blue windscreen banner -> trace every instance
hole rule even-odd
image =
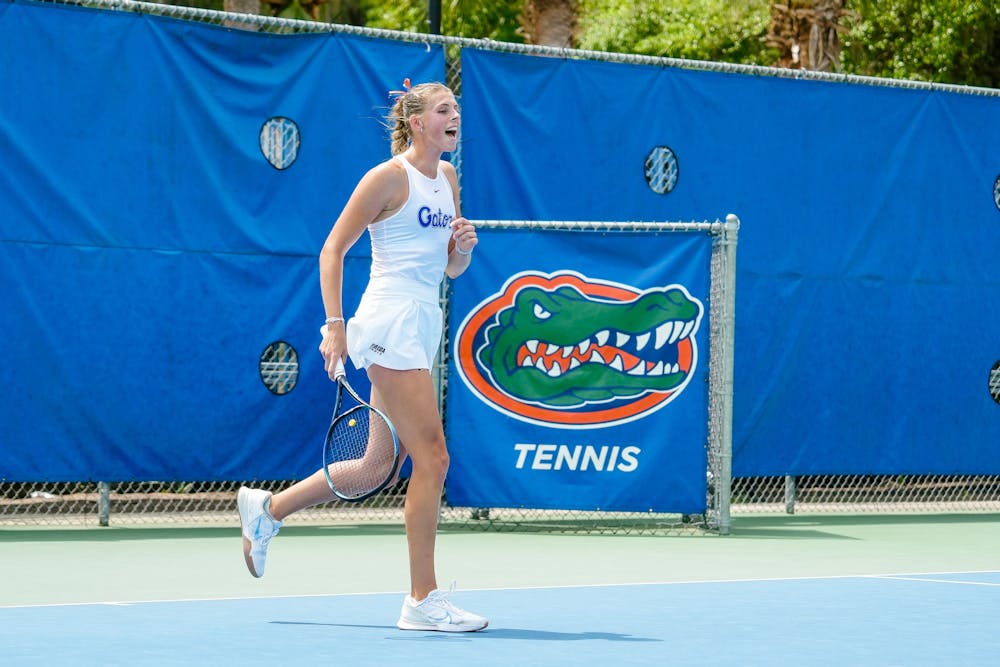
[[[445,494],[450,504],[462,506],[698,513],[706,507],[707,373],[710,237],[704,234],[491,228],[482,231],[472,267],[450,285],[448,319],[450,356],[446,419],[451,465]]]
[[[1000,279],[996,270],[1000,233],[1000,132],[994,131],[1000,114],[1000,96],[965,94],[951,90],[811,80],[466,49],[463,53],[463,190],[467,215],[489,219],[582,220],[713,220],[734,212],[741,220],[736,286],[733,472],[735,476],[829,474],[1000,474],[1000,408],[989,389],[992,368],[1000,361]]]
[[[334,393],[318,350],[324,311],[319,289],[318,254],[331,227],[364,171],[390,156],[383,118],[404,77],[417,81],[444,79],[442,48],[334,34],[286,35],[266,34],[128,12],[0,0],[0,269],[3,404],[0,408],[0,479],[14,481],[295,479],[318,469]],[[369,240],[363,236],[347,256],[344,308],[352,313],[368,278]],[[265,352],[275,344],[295,381],[268,388]],[[363,387],[364,375],[351,373]]]
[[[361,176],[390,153],[383,118],[401,81],[445,80],[442,46],[342,34],[272,34],[144,14],[25,0],[0,0],[0,339],[6,362],[0,365],[0,481],[292,479],[316,470],[333,394],[317,348],[323,315],[316,260],[328,232]],[[996,269],[1000,223],[1000,96],[909,85],[877,85],[465,49],[461,53],[462,138],[459,167],[464,214],[473,219],[703,221],[739,215],[732,467],[735,476],[831,474],[1000,474],[1000,407],[988,388],[1000,369],[1000,281]],[[598,401],[596,397],[523,397],[484,367],[486,338],[451,365],[446,426],[455,453],[448,498],[477,503],[633,507],[647,505],[631,493],[635,479],[666,494],[648,504],[661,509],[703,505],[702,434],[685,421],[700,411],[696,379],[660,407],[630,421],[570,401]],[[676,284],[704,306],[706,292],[678,258],[682,237],[488,229],[468,272],[453,284],[449,339],[475,308],[498,303],[523,278],[563,299],[575,292],[608,308]],[[363,236],[346,257],[344,310],[353,313],[369,275],[369,241]],[[610,422],[553,426],[537,415],[589,413]],[[699,365],[708,355],[704,319],[696,335]],[[367,378],[352,368],[350,379],[364,392]],[[475,489],[470,472],[479,464],[482,489]],[[528,417],[510,406],[526,399]],[[289,381],[272,385],[276,367]]]

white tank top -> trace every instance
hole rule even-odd
[[[408,181],[408,197],[403,207],[391,216],[368,226],[372,251],[372,262],[367,293],[411,296],[420,300],[437,302],[439,288],[448,259],[448,243],[451,236],[450,224],[456,213],[452,187],[440,167],[435,179],[428,178],[401,156],[395,157],[405,168]]]

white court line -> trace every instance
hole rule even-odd
[[[919,576],[893,575],[875,575],[870,578],[876,578],[889,580],[910,581],[932,583],[952,584],[993,587],[1000,587],[1000,582],[967,581],[951,579],[941,579]],[[979,574],[977,573],[946,573],[949,574]],[[988,570],[987,573],[993,573]]]
[[[815,581],[845,579],[890,579],[993,586],[1000,586],[1000,582],[996,583],[969,582],[928,578],[933,576],[950,575],[1000,574],[998,570],[973,570],[969,571],[948,571],[917,573],[856,574],[720,579],[586,584],[545,585],[527,586],[468,588],[457,589],[457,592],[482,592],[580,589],[655,586],[667,586],[742,583],[756,583],[798,581]],[[127,606],[143,604],[153,604],[252,600],[330,598],[354,596],[405,595],[406,591],[388,591],[236,596],[113,601],[101,601],[0,605],[0,610],[9,609],[86,606]]]

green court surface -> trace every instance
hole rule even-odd
[[[806,515],[735,516],[730,536],[622,535],[491,532],[445,529],[438,537],[438,578],[443,588],[455,579],[459,590],[494,589],[880,575],[913,573],[997,571],[1000,567],[1000,515],[988,514],[870,516]],[[271,544],[265,577],[258,580],[248,574],[243,563],[239,527],[235,523],[226,527],[0,528],[0,607],[61,604],[404,592],[408,589],[405,542],[401,525],[333,526],[286,525]]]

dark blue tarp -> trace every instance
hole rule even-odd
[[[289,479],[317,470],[333,394],[317,348],[324,313],[318,286],[318,254],[331,225],[363,172],[390,154],[381,119],[402,79],[442,80],[445,69],[441,48],[340,35],[273,35],[137,14],[21,2],[0,2],[0,285],[0,339],[6,362],[0,365],[0,383],[4,388],[0,442],[0,480]],[[288,395],[273,395],[259,378],[258,359],[268,344],[281,339],[300,354],[300,382]],[[368,244],[363,237],[348,260],[344,307],[353,310],[368,275]],[[280,141],[268,161],[260,136],[265,123],[282,117],[296,123],[299,141]]]
[[[836,473],[1000,473],[1000,408],[987,392],[990,369],[1000,358],[1000,279],[995,269],[1000,241],[1000,212],[992,194],[1000,167],[1000,133],[992,129],[1000,112],[1000,97],[517,55],[466,49],[462,55],[464,120],[463,186],[469,214],[485,218],[576,220],[697,220],[735,213],[742,219],[738,258],[733,472],[737,475]],[[643,173],[644,160],[656,146],[670,148],[679,168],[674,190],[660,195],[648,186]]]
[[[132,13],[11,0],[0,0],[0,336],[5,362],[0,365],[0,480],[287,479],[315,470],[332,392],[316,349],[321,312],[316,256],[333,221],[362,173],[389,154],[381,117],[401,79],[443,80],[445,59],[441,47],[331,34],[277,36]],[[579,220],[701,220],[736,213],[742,220],[738,258],[734,474],[1000,473],[1000,408],[986,390],[990,369],[1000,358],[1000,283],[995,268],[1000,239],[1000,210],[993,190],[1000,170],[999,97],[519,55],[465,49],[462,53],[463,138],[460,163],[465,214],[471,218]],[[276,339],[290,342],[301,356],[300,384],[284,397],[269,393],[258,376],[258,357]],[[645,182],[644,161],[657,148],[677,158],[674,189],[659,195]],[[349,257],[344,309],[351,313],[368,275],[367,241],[363,239]],[[611,281],[596,261],[586,273]],[[484,230],[481,251],[487,254],[493,233]]]

